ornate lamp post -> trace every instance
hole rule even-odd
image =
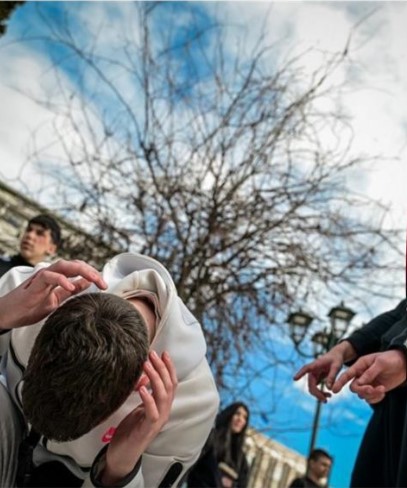
[[[303,356],[316,358],[331,349],[345,334],[351,321],[356,312],[345,306],[342,301],[338,306],[331,309],[328,314],[330,320],[328,325],[320,331],[314,333],[311,339],[314,351],[312,355],[304,353],[300,348],[300,344],[304,341],[307,331],[313,320],[312,316],[307,314],[301,310],[290,314],[287,320],[290,327],[290,335],[297,351]],[[312,433],[310,442],[309,453],[314,449],[318,431],[319,425],[322,402],[317,400],[316,408],[313,420]]]

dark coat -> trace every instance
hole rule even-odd
[[[8,271],[14,267],[19,266],[27,266],[32,267],[32,265],[25,260],[20,254],[18,254],[8,258],[0,258],[0,277],[6,273]]]
[[[305,476],[294,479],[289,486],[289,488],[321,488],[320,485],[316,484],[313,480],[306,476]]]
[[[351,481],[351,487],[407,487],[407,386],[404,384],[386,394],[385,398],[377,404],[373,405],[373,413],[365,432],[357,457],[353,471]],[[407,335],[407,318],[406,309],[407,301],[403,299],[395,309],[380,315],[351,335],[348,339],[359,355],[396,348],[407,352],[405,342]]]

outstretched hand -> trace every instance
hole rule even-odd
[[[149,361],[144,364],[144,372],[149,381],[151,388],[151,393],[147,390],[146,385],[139,381],[138,388],[142,403],[126,416],[120,423],[110,443],[106,453],[106,464],[102,476],[102,483],[108,486],[118,482],[131,472],[141,456],[148,446],[159,433],[169,418],[177,384],[177,378],[175,368],[168,353],[164,352],[160,358],[154,350],[149,353]]]
[[[372,404],[376,403],[382,400],[387,392],[401,385],[406,379],[407,374],[406,369],[406,355],[400,350],[390,350],[388,351],[366,355],[357,360],[348,370],[341,374],[332,387],[332,391],[336,393],[340,391],[347,382],[351,381],[349,386],[351,391],[355,393],[361,398]]]
[[[334,382],[335,379],[343,364],[343,357],[341,354],[337,354],[334,350],[332,350],[312,362],[305,365],[294,375],[294,380],[298,380],[307,374],[308,376],[308,386],[309,392],[319,400],[326,403],[331,394],[330,392],[323,389],[324,382],[329,389]]]
[[[85,290],[93,283],[102,289],[106,289],[107,285],[96,269],[82,261],[73,261],[59,260],[48,267],[40,269],[32,276],[7,294],[0,298],[0,328],[13,328],[33,324],[44,318],[56,309],[64,300]]]
[[[293,379],[297,381],[304,376],[308,374],[308,388],[310,393],[320,401],[326,403],[328,399],[333,395],[328,391],[324,390],[324,387],[331,389],[339,372],[346,361],[350,361],[356,356],[356,352],[352,345],[349,341],[345,340],[335,346],[329,351],[312,362],[305,365],[296,373]]]

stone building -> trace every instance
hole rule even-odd
[[[306,457],[291,449],[265,436],[254,429],[248,429],[245,447],[247,458],[251,467],[250,471],[249,488],[287,488],[292,480],[297,477],[304,475],[306,468]]]
[[[31,199],[4,183],[0,181],[0,255],[12,255],[18,252],[18,247],[19,239],[29,219],[40,213],[50,214],[57,220],[61,227],[63,240],[62,248],[58,251],[58,256],[67,259],[83,259],[99,268],[106,259],[121,251],[113,249],[79,227],[74,225],[60,216],[56,215],[48,209],[43,207]]]

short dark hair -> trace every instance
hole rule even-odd
[[[326,450],[318,448],[314,448],[309,455],[308,459],[311,460],[316,461],[321,457],[326,457],[333,461],[333,458]]]
[[[146,323],[133,305],[124,299],[114,295],[101,292],[80,295],[67,301],[48,317],[36,339],[23,377],[22,400],[24,413],[34,430],[48,438],[58,441],[74,440],[90,431],[117,410],[125,401],[131,393],[142,372],[143,365],[147,358],[149,344]]]
[[[28,220],[28,224],[37,224],[50,231],[51,236],[53,243],[58,247],[61,243],[61,229],[59,225],[55,219],[51,216],[47,214],[40,214]]]

